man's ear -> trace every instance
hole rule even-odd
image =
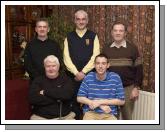
[[[107,63],[107,68],[109,68],[110,67],[110,63]]]
[[[35,27],[35,31],[37,32],[37,27]]]
[[[50,28],[48,28],[48,33],[50,30]]]

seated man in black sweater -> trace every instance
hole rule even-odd
[[[58,58],[53,55],[48,55],[44,60],[45,74],[47,75],[43,76],[37,77],[32,83],[30,87],[29,98],[31,105],[32,103],[33,109],[33,115],[29,118],[32,120],[45,120],[50,119],[55,120],[59,119],[66,120],[74,120],[75,114],[76,113],[71,112],[71,100],[74,93],[73,84],[71,80],[64,73],[63,75],[59,73],[59,69],[60,65]]]

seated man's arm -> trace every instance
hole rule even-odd
[[[85,97],[79,97],[78,95],[77,100],[77,101],[83,104],[85,104],[89,106],[89,108],[93,110],[94,109],[100,106],[100,104],[98,103],[94,103],[94,101],[89,99]]]
[[[54,100],[43,95],[42,93],[43,89],[41,85],[42,79],[40,78],[36,78],[32,83],[30,87],[29,94],[29,100],[32,105],[45,105],[54,103]]]
[[[125,101],[126,100],[116,99],[101,99],[99,100],[94,100],[94,101],[99,103],[101,105],[124,105]]]

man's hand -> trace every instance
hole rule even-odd
[[[96,100],[90,100],[92,101],[88,104],[89,106],[89,108],[93,110],[101,105],[100,101]]]
[[[80,81],[84,79],[85,75],[82,71],[80,72],[78,72],[75,77],[74,79],[77,81]]]
[[[44,95],[44,90],[41,90],[40,93],[42,95]]]
[[[104,112],[105,113],[110,113],[111,112],[111,108],[109,106],[105,105],[101,105],[100,107]]]
[[[130,98],[131,99],[135,99],[133,100],[138,99],[139,94],[139,91],[136,87],[134,88],[133,89],[131,93]]]

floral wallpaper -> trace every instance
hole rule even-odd
[[[53,13],[57,13],[62,16],[63,16],[65,20],[69,21],[73,21],[74,19],[74,12],[77,10],[81,9],[86,10],[89,16],[89,21],[88,28],[92,30],[97,33],[100,41],[101,49],[106,44],[110,43],[113,41],[111,35],[111,28],[112,24],[116,21],[120,21],[124,22],[127,26],[127,40],[137,45],[138,48],[143,60],[143,70],[144,76],[142,89],[146,91],[155,92],[155,21],[155,7],[152,5],[95,5],[97,6],[91,5],[87,6],[81,5],[83,6],[77,5],[78,6],[68,5],[62,5],[58,6],[54,6],[53,11],[54,9]]]

